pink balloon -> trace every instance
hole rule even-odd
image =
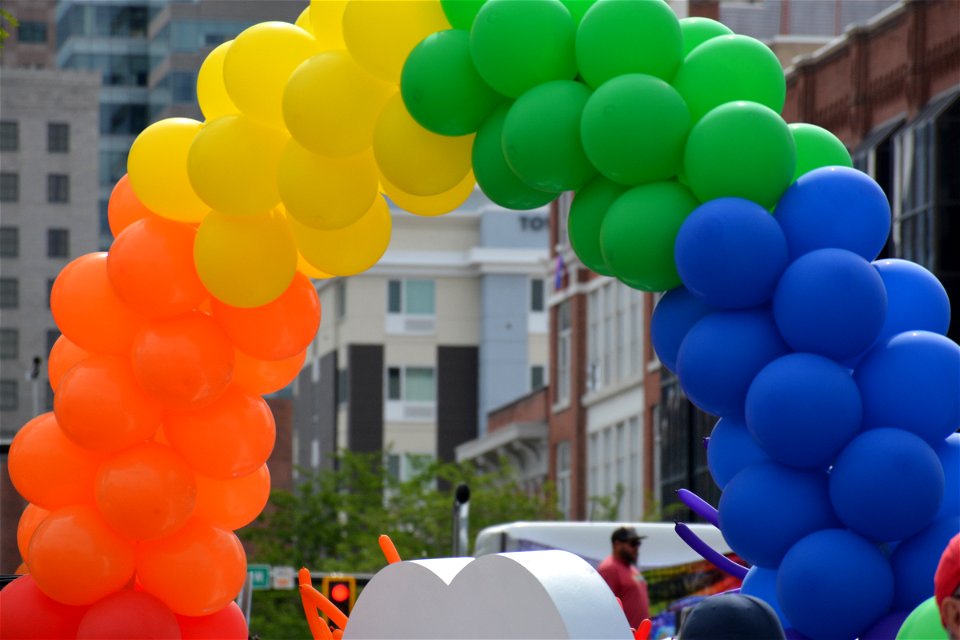
[[[176,616],[158,599],[146,593],[125,589],[108,596],[92,605],[80,622],[76,636],[77,640],[179,640],[182,636]]]

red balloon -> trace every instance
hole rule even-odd
[[[99,252],[84,255],[70,262],[60,273],[54,283],[50,296],[51,312],[58,327],[77,346],[90,351],[117,354],[127,354],[135,335],[143,323],[143,318],[122,302],[110,284],[107,272],[107,253]]]
[[[31,575],[24,575],[9,583],[0,592],[0,638],[6,640],[39,639],[61,640],[75,637],[81,620],[88,608],[64,605],[50,598],[41,591]]]
[[[119,532],[136,540],[154,539],[170,534],[184,524],[193,512],[197,499],[197,482],[193,471],[181,456],[168,446],[150,442],[124,451],[102,463],[98,472],[95,486],[97,507],[107,523]]]
[[[281,360],[295,356],[307,348],[312,341],[320,325],[321,315],[320,303],[313,284],[304,274],[297,273],[291,284],[284,293],[270,303],[255,308],[240,308],[227,305],[216,299],[212,299],[213,314],[238,349],[259,360]]]
[[[108,596],[92,605],[80,622],[76,636],[77,640],[146,640],[150,639],[177,640],[182,637],[178,620],[171,610],[155,597],[147,593],[125,589]]]
[[[144,205],[135,194],[129,182],[128,175],[125,174],[114,187],[108,203],[108,223],[112,234],[115,238],[126,228],[138,220],[148,217],[152,217],[156,215]]]
[[[79,362],[90,356],[90,352],[75,345],[66,336],[61,335],[55,342],[49,354],[47,368],[49,382],[52,389],[56,392],[63,375]]]
[[[223,393],[231,381],[234,365],[234,349],[226,335],[214,320],[199,310],[175,318],[150,322],[135,339],[132,358],[134,374],[141,387],[155,399],[171,408],[187,410],[209,404]]]
[[[8,460],[8,473],[15,488],[30,503],[51,510],[78,503],[93,503],[94,476],[103,456],[83,449],[68,438],[60,428],[54,415],[51,411],[36,417],[21,428],[11,443]]]
[[[197,275],[193,260],[193,247],[197,229],[187,224],[152,216],[133,223],[121,233],[111,247],[107,260],[108,274],[112,285],[120,298],[140,313],[149,318],[162,318],[173,317],[191,311],[207,297],[207,292]]]
[[[248,640],[248,628],[242,611],[236,602],[230,602],[227,606],[216,613],[210,615],[197,617],[177,615],[183,640]]]
[[[169,442],[199,474],[215,478],[237,478],[253,473],[266,462],[273,448],[276,435],[273,414],[263,398],[245,392],[233,384],[223,395],[210,405],[192,412],[169,412],[164,425],[164,434]]]
[[[58,421],[65,434],[80,446],[94,451],[115,452],[145,441],[152,437],[161,423],[161,407],[136,384],[128,359],[107,355],[93,355],[82,361],[65,374],[54,397],[54,410]]]

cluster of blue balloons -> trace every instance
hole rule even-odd
[[[717,198],[698,207],[681,226],[675,245],[676,267],[684,285],[665,294],[653,314],[653,344],[663,364],[676,373],[686,394],[700,409],[720,417],[707,446],[710,471],[722,491],[718,516],[725,538],[735,552],[753,565],[742,590],[770,602],[793,632],[811,638],[863,638],[898,625],[909,612],[933,593],[932,578],[941,550],[960,527],[960,386],[960,347],[945,336],[950,320],[950,304],[942,284],[922,266],[899,259],[876,260],[887,240],[891,211],[882,189],[867,175],[847,167],[825,167],[804,174],[783,194],[772,215],[758,204],[739,198]]]

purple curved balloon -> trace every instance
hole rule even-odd
[[[704,518],[711,524],[720,529],[717,509],[691,491],[682,488],[677,491],[678,498],[687,506],[697,514]]]
[[[688,546],[713,565],[720,570],[736,578],[741,580],[746,576],[748,569],[734,562],[713,549],[703,541],[684,523],[676,523],[675,528],[676,533],[681,537]]]

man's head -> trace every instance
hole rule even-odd
[[[960,638],[960,533],[951,539],[942,555],[934,577],[934,586],[935,598],[940,612],[942,624],[948,632],[951,639]]]
[[[641,541],[645,536],[638,535],[635,529],[631,527],[620,527],[613,532],[611,538],[614,556],[627,564],[635,564],[639,556],[639,549]]]
[[[720,594],[708,597],[695,606],[689,613],[683,623],[677,637],[681,640],[776,640],[785,638],[784,631],[776,613],[766,602],[751,596],[739,594]]]

